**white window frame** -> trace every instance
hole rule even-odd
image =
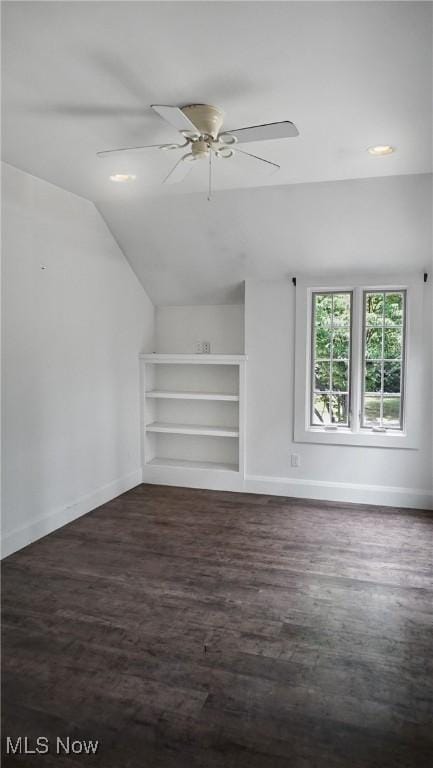
[[[331,295],[335,295],[335,291],[324,291],[316,292],[312,289],[311,294],[311,314],[310,337],[310,348],[311,352],[310,359],[310,399],[309,397],[310,410],[309,426],[314,427],[325,428],[320,425],[313,424],[313,409],[315,373],[314,368],[316,361],[314,352],[315,340],[315,313],[314,300],[315,296]],[[351,398],[352,364],[352,329],[353,307],[353,290],[347,292],[340,289],[338,295],[345,294],[350,296],[350,306],[351,314],[349,326],[349,345],[347,394],[348,402],[348,420],[349,426],[339,425],[343,428],[350,428],[352,415]],[[332,372],[334,362],[332,353],[330,364],[330,372]],[[327,430],[335,430],[338,425],[328,425]]]
[[[388,277],[368,276],[349,280],[335,279],[331,281],[314,278],[298,278],[296,286],[295,365],[295,388],[294,441],[300,442],[412,449],[420,448],[422,405],[421,401],[423,360],[422,331],[423,275],[410,276],[399,276],[390,281]],[[385,432],[378,432],[371,428],[361,426],[363,327],[363,301],[364,291],[382,291],[406,291],[406,313],[405,354],[402,372],[404,384],[403,430],[391,429]],[[350,426],[330,429],[320,425],[312,427],[310,420],[312,346],[311,342],[312,324],[312,302],[314,292],[352,291],[352,350],[351,373]]]
[[[383,399],[385,395],[384,388],[384,375],[382,371],[384,367],[384,361],[392,362],[384,358],[384,335],[382,338],[382,357],[370,360],[366,356],[366,345],[367,327],[383,329],[390,326],[385,325],[385,311],[386,301],[383,302],[382,317],[382,326],[367,326],[366,322],[366,314],[367,308],[366,299],[367,295],[371,295],[375,292],[363,290],[363,295],[362,318],[363,322],[362,329],[362,343],[361,392],[360,415],[360,426],[362,430],[369,429],[368,424],[363,424],[363,408],[365,397],[373,394],[365,391],[365,381],[366,367],[367,363],[375,363],[379,362],[381,366],[381,387],[379,394],[381,399],[380,412],[380,417],[382,420],[383,412]],[[388,429],[398,433],[404,429],[405,419],[405,400],[406,396],[405,379],[406,333],[407,303],[407,293],[405,289],[398,292],[402,297],[403,323],[401,326],[402,338],[402,346],[400,362],[400,390],[398,396],[400,400],[400,404],[399,427],[389,427]],[[379,295],[389,295],[390,292],[385,289],[383,293],[380,290]],[[372,430],[375,431],[384,431],[383,426]]]

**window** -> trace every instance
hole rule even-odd
[[[363,305],[363,390],[361,423],[364,428],[369,427],[382,430],[389,429],[403,429],[403,414],[405,323],[405,291],[365,291]]]
[[[312,360],[311,373],[312,377],[311,396],[311,425],[338,425],[348,426],[350,421],[349,411],[350,405],[350,380],[352,297],[352,292],[313,293],[312,309],[313,313],[312,331]]]
[[[398,283],[377,285],[370,281],[326,285],[298,280],[296,287],[296,340],[294,436],[297,441],[366,445],[381,447],[417,447],[420,429],[421,375],[423,367],[421,338],[423,286],[422,278],[406,279]]]

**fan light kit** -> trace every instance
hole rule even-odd
[[[368,152],[373,156],[385,156],[391,154],[395,152],[395,148],[389,145],[375,145],[377,146],[372,146],[368,148]]]
[[[133,181],[136,179],[136,175],[117,173],[116,174],[110,175],[110,180],[114,182],[123,183]]]
[[[200,104],[191,104],[181,108],[161,105],[151,105],[155,112],[179,132],[183,139],[182,143],[161,144],[133,147],[126,147],[98,152],[99,157],[110,157],[123,152],[136,152],[148,149],[156,149],[168,152],[179,150],[188,149],[178,160],[163,181],[163,183],[175,183],[181,181],[188,175],[196,161],[207,159],[209,170],[209,200],[211,195],[212,171],[212,158],[228,160],[233,159],[239,154],[246,156],[253,162],[265,164],[273,171],[279,170],[280,165],[239,148],[238,144],[267,140],[297,137],[299,133],[295,125],[289,121],[279,122],[247,127],[230,131],[223,131],[224,113],[215,106]],[[114,181],[128,181],[136,178],[127,174],[116,174],[110,177]]]

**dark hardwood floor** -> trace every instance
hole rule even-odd
[[[3,564],[3,736],[48,736],[52,750],[57,736],[101,741],[97,755],[17,755],[4,758],[4,765],[121,768],[426,768],[433,766],[433,699],[432,582],[433,516],[427,512],[345,505],[272,497],[142,485],[8,558]]]

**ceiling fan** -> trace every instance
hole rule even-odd
[[[285,121],[247,127],[231,131],[223,131],[224,112],[214,106],[202,104],[191,104],[180,108],[172,106],[152,105],[153,109],[167,122],[179,131],[183,139],[183,143],[162,144],[134,147],[126,147],[98,152],[97,156],[102,158],[125,152],[134,152],[152,148],[167,151],[189,149],[181,156],[165,178],[162,183],[176,183],[183,180],[189,173],[195,161],[208,159],[209,173],[209,200],[211,194],[212,172],[212,158],[227,159],[235,158],[238,153],[248,156],[254,161],[266,164],[275,171],[281,167],[277,164],[239,148],[238,144],[267,140],[295,137],[300,134],[293,122]]]

